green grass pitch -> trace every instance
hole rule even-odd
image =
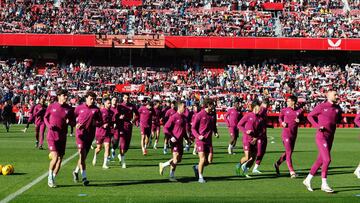
[[[184,154],[182,163],[178,165],[176,176],[179,181],[174,183],[168,181],[169,168],[166,169],[164,176],[160,176],[158,170],[158,163],[166,161],[172,156],[162,154],[162,141],[158,150],[149,149],[147,157],[143,156],[139,147],[140,142],[139,130],[135,127],[130,151],[126,154],[127,169],[122,169],[117,162],[111,162],[108,170],[101,169],[103,151],[98,158],[98,166],[92,166],[91,161],[94,151],[90,151],[87,161],[87,174],[91,185],[87,187],[73,183],[71,173],[75,166],[78,157],[71,160],[61,169],[57,179],[58,188],[48,188],[46,178],[15,198],[11,202],[328,202],[360,202],[360,180],[355,177],[353,172],[360,160],[359,152],[360,146],[359,137],[360,129],[338,129],[335,137],[329,174],[328,181],[336,192],[335,194],[326,194],[320,190],[321,180],[320,176],[315,177],[312,184],[315,192],[308,192],[302,184],[303,180],[317,156],[314,135],[314,129],[300,129],[293,158],[294,166],[300,177],[296,179],[290,179],[285,162],[281,167],[281,177],[276,177],[272,165],[284,150],[280,136],[281,129],[268,129],[269,142],[267,152],[259,169],[264,173],[260,175],[253,175],[251,179],[235,176],[235,165],[242,155],[241,142],[239,142],[235,155],[227,155],[227,144],[229,137],[227,129],[219,126],[220,139],[213,138],[214,152],[214,163],[205,169],[204,176],[207,181],[207,184],[200,184],[195,180],[192,168],[193,164],[197,163],[198,158],[190,153]],[[39,150],[34,148],[34,129],[32,125],[26,134],[20,131],[24,126],[13,125],[10,133],[6,133],[4,127],[0,126],[0,164],[13,164],[15,168],[15,174],[7,176],[0,176],[0,201],[9,195],[17,191],[48,171],[48,150]],[[68,141],[65,159],[77,152],[74,137],[68,137]]]

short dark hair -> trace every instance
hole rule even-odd
[[[213,100],[209,98],[205,98],[203,101],[203,107],[206,108],[210,106],[210,105],[214,105],[214,104]]]
[[[186,106],[186,102],[182,100],[179,100],[177,103],[177,107],[178,107],[183,104],[184,105]]]
[[[85,96],[85,98],[88,98],[89,96],[95,98],[98,96],[92,91],[88,91]]]
[[[109,97],[107,97],[103,99],[104,104],[106,101],[110,101],[111,103],[111,98]]]
[[[57,90],[56,96],[57,94],[57,96],[64,95],[68,95],[68,91],[65,89],[61,89]]]
[[[298,98],[296,96],[292,95],[287,98],[295,102],[296,104],[298,100]]]
[[[254,109],[255,106],[260,106],[260,104],[258,100],[254,100],[251,104],[251,108]]]

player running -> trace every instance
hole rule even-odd
[[[176,102],[174,101],[173,100],[170,104],[170,108],[166,108],[165,106],[165,110],[166,110],[163,117],[163,124],[165,124],[172,115],[176,113]],[[167,150],[169,142],[168,141],[167,136],[164,136],[164,141],[163,154],[167,154]]]
[[[33,114],[35,121],[35,132],[36,140],[35,147],[41,150],[43,149],[43,147],[44,135],[46,126],[44,122],[44,117],[47,107],[47,106],[45,103],[45,99],[44,97],[40,97],[39,102],[34,108],[33,110]]]
[[[105,98],[104,101],[104,108],[100,109],[101,113],[103,124],[102,126],[96,128],[96,142],[97,146],[95,150],[94,157],[92,163],[95,167],[97,160],[97,154],[101,151],[102,147],[103,144],[104,146],[104,157],[102,169],[108,169],[108,160],[110,149],[111,133],[113,126],[113,116],[114,118],[113,111],[110,109],[111,105],[111,99],[109,98]]]
[[[120,164],[121,162],[122,168],[126,168],[125,155],[129,148],[132,136],[132,133],[133,125],[138,118],[139,114],[135,105],[132,104],[129,95],[125,94],[123,97],[123,103],[118,106],[117,116],[116,114],[115,116],[115,120],[118,132],[119,132],[119,143],[120,153],[118,156]]]
[[[317,129],[316,134],[316,144],[318,148],[319,153],[317,159],[313,165],[307,177],[303,182],[303,183],[309,191],[314,191],[311,187],[311,180],[321,166],[321,171],[322,181],[321,190],[328,193],[332,193],[335,191],[327,184],[327,178],[328,168],[331,161],[331,157],[330,153],[332,146],[336,129],[336,125],[341,119],[341,108],[336,104],[338,96],[337,91],[331,90],[327,94],[327,102],[322,103],[315,107],[312,112],[309,113],[307,117],[311,124]]]
[[[118,148],[119,142],[119,134],[115,116],[118,115],[118,99],[115,97],[114,96],[111,100],[111,105],[110,109],[113,113],[113,118],[114,126],[111,131],[111,160],[114,160],[116,155],[116,149]]]
[[[141,146],[143,154],[143,155],[147,155],[147,148],[151,134],[151,129],[153,113],[153,105],[150,101],[146,101],[144,106],[141,106],[138,110],[140,118],[140,122],[141,140]]]
[[[203,100],[203,109],[196,115],[193,123],[192,124],[192,132],[195,137],[196,146],[199,158],[199,164],[192,166],[195,173],[195,177],[198,178],[198,183],[204,183],[206,182],[203,176],[204,168],[208,165],[212,163],[213,157],[212,135],[214,134],[216,126],[214,118],[211,112],[214,106],[214,102],[211,99],[207,98]]]
[[[180,164],[183,154],[183,140],[184,138],[188,140],[186,126],[187,128],[187,119],[184,113],[186,107],[184,102],[178,102],[177,107],[177,113],[171,116],[167,122],[164,126],[164,134],[169,137],[168,138],[172,150],[173,158],[168,161],[164,163],[159,163],[159,167],[160,175],[164,175],[163,174],[165,167],[171,166],[170,167],[170,176],[169,180],[172,181],[176,181],[175,174],[176,167],[179,162]]]
[[[67,135],[68,125],[75,126],[74,113],[71,107],[67,104],[68,94],[67,90],[57,90],[57,102],[50,104],[46,110],[44,117],[44,122],[48,129],[47,136],[48,148],[50,152],[51,160],[49,164],[48,186],[52,188],[57,187],[55,182],[55,178],[59,172],[61,165],[62,160],[65,153]]]
[[[263,172],[259,171],[259,169],[260,165],[264,156],[265,155],[268,141],[267,138],[267,128],[270,127],[274,127],[272,126],[268,126],[267,122],[267,118],[268,106],[269,102],[268,99],[266,99],[261,103],[259,115],[262,119],[262,121],[260,125],[260,129],[261,128],[259,136],[257,140],[257,153],[256,158],[255,165],[252,171],[252,173],[256,174],[260,174]]]
[[[159,101],[155,101],[154,103],[154,107],[153,109],[154,113],[152,119],[152,125],[151,129],[152,129],[151,141],[154,139],[155,139],[153,147],[155,149],[157,149],[157,145],[159,140],[160,132],[160,120],[161,114],[160,103]],[[150,146],[151,144],[151,142],[150,141]]]
[[[78,150],[79,155],[79,159],[76,167],[73,173],[74,183],[79,181],[78,173],[81,172],[83,185],[86,186],[89,184],[86,173],[86,159],[91,146],[93,141],[95,137],[96,127],[102,126],[102,118],[100,110],[95,104],[96,96],[95,92],[88,91],[85,96],[85,103],[80,105],[75,108],[76,124],[76,142]]]
[[[31,106],[29,112],[29,118],[28,116],[26,127],[22,130],[25,134],[26,133],[28,128],[29,128],[29,126],[33,121],[34,123],[33,111],[36,105],[37,104],[35,104]]]
[[[239,175],[249,177],[247,173],[249,168],[250,169],[256,158],[257,150],[257,140],[260,134],[262,129],[260,125],[261,125],[262,119],[261,115],[259,114],[260,110],[260,104],[255,100],[251,105],[252,112],[247,113],[239,122],[237,126],[243,133],[243,144],[244,156],[240,159],[240,163],[236,164],[236,173]]]
[[[285,161],[286,161],[290,174],[290,178],[296,178],[297,176],[293,167],[292,160],[292,154],[294,150],[296,140],[298,131],[298,127],[300,123],[300,121],[303,116],[303,110],[296,107],[297,103],[297,96],[291,96],[287,98],[287,107],[282,109],[279,117],[279,121],[283,128],[282,133],[282,141],[285,148],[285,151],[278,160],[278,161],[274,163],[274,167],[278,176],[280,175],[279,166]]]
[[[359,111],[356,116],[354,121],[357,126],[360,127],[360,111]],[[354,173],[357,177],[358,178],[360,179],[360,162],[357,168],[354,172]]]
[[[1,115],[3,119],[3,123],[5,126],[7,132],[9,132],[10,126],[13,119],[13,114],[14,116],[12,102],[11,100],[6,100],[3,109],[1,113],[3,115]]]
[[[237,139],[239,136],[239,131],[237,127],[237,125],[241,118],[241,115],[239,102],[236,98],[232,103],[232,108],[229,108],[227,112],[224,117],[227,126],[230,134],[230,139],[228,149],[228,154],[234,154],[233,150],[236,145]]]

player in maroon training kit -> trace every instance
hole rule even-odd
[[[138,118],[139,116],[136,106],[131,103],[129,95],[124,94],[123,99],[123,103],[118,106],[117,116],[116,114],[115,116],[115,120],[119,134],[119,146],[120,152],[118,156],[120,162],[122,166],[122,168],[126,168],[125,155],[129,148],[132,136],[132,133],[133,125]]]
[[[196,116],[192,125],[192,132],[196,139],[195,140],[199,158],[199,163],[193,166],[194,173],[199,183],[205,183],[203,176],[204,167],[212,163],[213,157],[212,135],[213,135],[216,129],[216,122],[212,113],[213,107],[214,107],[214,103],[211,99],[207,98],[203,100],[203,107],[204,109],[199,112]]]
[[[357,126],[360,127],[360,109],[356,116],[354,121]],[[354,173],[359,180],[360,178],[360,162],[357,168],[354,172]]]
[[[110,109],[111,105],[111,99],[109,98],[105,98],[104,101],[104,106],[105,107],[100,110],[101,112],[103,124],[102,126],[96,128],[96,141],[97,147],[95,150],[94,157],[92,163],[95,167],[97,160],[97,155],[101,150],[103,144],[104,146],[104,157],[102,169],[108,169],[108,158],[110,150],[111,133],[113,128],[113,116],[114,118],[113,111]]]
[[[160,103],[159,101],[155,101],[154,103],[154,107],[153,109],[154,113],[152,119],[152,133],[150,143],[151,146],[151,142],[154,138],[155,139],[153,147],[155,149],[157,149],[157,145],[159,140],[160,132],[160,122],[161,114]]]
[[[341,121],[341,116],[342,110],[337,104],[338,95],[336,91],[331,90],[327,94],[327,102],[322,103],[315,107],[312,112],[309,113],[307,117],[310,123],[317,129],[316,134],[316,144],[319,152],[317,159],[313,165],[307,177],[303,182],[303,183],[309,191],[314,191],[311,187],[311,180],[321,166],[321,171],[322,181],[321,190],[328,193],[332,193],[335,191],[331,188],[330,188],[327,182],[327,178],[328,168],[331,161],[331,157],[330,153],[332,146],[336,129],[336,124]]]
[[[232,154],[234,153],[233,150],[236,145],[237,139],[239,136],[239,131],[237,127],[237,125],[240,120],[242,116],[240,111],[240,107],[239,102],[240,101],[236,100],[231,103],[233,103],[232,105],[233,107],[229,109],[228,110],[224,117],[224,118],[230,134],[230,139],[228,149],[228,154]]]
[[[159,163],[159,169],[160,175],[163,175],[164,168],[168,166],[171,166],[170,173],[170,181],[176,181],[175,176],[175,172],[177,164],[181,162],[182,157],[183,153],[183,145],[184,137],[187,141],[188,140],[187,135],[187,118],[184,114],[184,113],[186,107],[184,102],[179,102],[177,105],[177,113],[171,116],[167,122],[164,126],[164,133],[167,137],[168,135],[168,140],[170,141],[172,150],[173,158],[168,161],[164,163]]]
[[[51,160],[49,165],[48,186],[51,187],[56,187],[55,179],[60,169],[62,160],[65,153],[67,135],[68,125],[75,126],[74,114],[72,108],[66,103],[68,98],[66,90],[58,90],[57,93],[57,102],[50,104],[45,113],[44,117],[44,121],[48,129],[47,136],[48,147],[50,152]]]
[[[116,149],[118,148],[119,140],[119,134],[116,122],[116,117],[114,116],[118,115],[118,99],[115,97],[114,96],[111,100],[111,105],[110,109],[113,113],[113,118],[114,126],[111,131],[111,160],[114,160],[116,156]]]
[[[238,123],[238,127],[243,133],[243,145],[244,155],[236,166],[236,173],[239,175],[244,175],[247,177],[249,177],[247,173],[249,168],[250,169],[256,158],[257,150],[257,139],[258,139],[262,129],[260,125],[261,125],[262,119],[261,115],[259,114],[260,110],[260,104],[255,100],[251,105],[252,112],[247,113]]]
[[[298,127],[300,123],[300,121],[303,116],[303,110],[296,107],[297,101],[297,96],[290,96],[287,100],[287,107],[282,109],[279,117],[279,121],[283,128],[282,131],[282,141],[285,148],[285,151],[274,165],[277,174],[279,177],[280,173],[279,166],[285,161],[286,161],[290,174],[290,178],[296,178],[297,176],[293,167],[292,160],[292,154],[294,150],[296,140],[298,131]]]
[[[74,183],[79,181],[78,175],[79,169],[82,175],[82,182],[84,186],[88,186],[89,182],[86,175],[86,164],[85,162],[92,143],[95,137],[96,127],[100,127],[103,126],[101,113],[99,108],[95,105],[96,95],[94,92],[88,91],[85,96],[86,102],[80,105],[75,108],[76,123],[76,142],[79,154],[79,159],[76,167],[73,173]]]
[[[35,134],[36,140],[36,147],[40,149],[44,149],[43,148],[44,135],[46,126],[44,122],[44,117],[46,110],[47,107],[45,103],[45,98],[43,97],[41,97],[38,104],[36,105],[35,106],[33,110],[33,115],[35,119],[35,130],[36,136]]]
[[[259,114],[262,119],[262,121],[260,125],[260,129],[261,128],[259,136],[257,140],[257,152],[256,159],[254,167],[252,171],[252,173],[256,174],[260,174],[263,172],[259,171],[259,169],[260,165],[264,156],[265,155],[268,141],[267,138],[267,127],[269,127],[267,123],[267,120],[268,104],[269,103],[268,99],[264,99],[261,104]]]
[[[138,110],[140,118],[139,125],[140,125],[141,139],[141,146],[143,154],[143,155],[147,155],[147,148],[151,134],[151,129],[153,113],[153,106],[152,102],[148,101],[146,101],[144,106],[141,106]]]
[[[171,116],[176,113],[176,103],[177,102],[173,101],[169,103],[170,107],[165,107],[163,117],[163,123],[165,126],[165,124],[170,117]],[[169,142],[168,141],[167,136],[164,136],[164,141],[163,154],[167,154],[167,150]]]

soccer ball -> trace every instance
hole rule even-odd
[[[2,174],[5,176],[11,174],[11,169],[10,165],[5,165],[2,169]]]
[[[50,152],[48,156],[49,160],[52,160],[52,157]]]
[[[3,166],[1,164],[0,166],[0,174],[2,174],[2,170]]]

